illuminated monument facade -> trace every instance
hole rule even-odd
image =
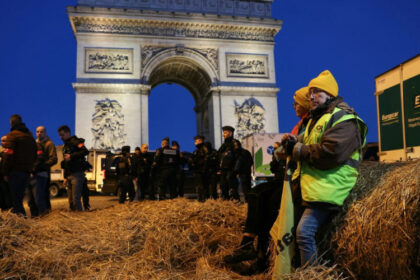
[[[138,146],[142,143],[148,143],[148,97],[153,87],[166,82],[177,83],[188,89],[194,98],[197,123],[197,133],[205,136],[218,148],[222,141],[221,126],[228,125],[235,127],[239,138],[253,132],[278,132],[277,93],[274,59],[274,37],[281,27],[281,21],[273,19],[271,13],[272,1],[204,0],[78,0],[78,6],[66,8],[77,42],[77,66],[76,81],[73,85],[76,95],[76,134],[86,139],[86,146],[117,151],[122,145]]]

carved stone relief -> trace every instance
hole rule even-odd
[[[251,97],[252,98],[246,99],[242,104],[238,104],[235,100],[234,102],[235,106],[235,115],[237,119],[236,131],[235,133],[237,138],[241,139],[246,136],[253,133],[261,133],[265,132],[265,110],[262,104],[255,98]]]
[[[240,40],[255,41],[270,42],[274,42],[274,36],[277,32],[277,29],[267,28],[246,28],[230,29],[225,26],[205,26],[182,23],[174,25],[169,22],[152,22],[132,21],[120,22],[111,20],[109,21],[93,20],[78,18],[73,18],[74,25],[77,31],[77,32],[88,33],[100,33],[121,34],[144,35],[174,37],[191,38],[206,38],[217,39]]]
[[[85,48],[85,72],[88,73],[132,73],[133,55],[133,49],[112,49],[90,48]]]
[[[180,47],[158,46],[145,45],[141,47],[142,67],[144,67],[150,60],[153,57],[159,53],[169,49],[176,49],[178,53],[182,54],[181,53],[187,50],[197,53],[198,53],[202,56],[217,70],[218,70],[218,50],[215,48],[192,48],[184,47],[182,48],[182,52],[178,50],[180,49]]]
[[[268,59],[268,55],[261,55],[228,53],[226,54],[227,76],[230,77],[241,77],[264,78],[269,78]]]
[[[105,98],[105,99],[96,101],[95,110],[94,114],[92,116],[92,126],[91,130],[93,135],[94,141],[94,148],[99,149],[104,149],[109,150],[114,152],[119,151],[124,144],[125,140],[126,134],[124,130],[124,115],[122,112],[122,106],[118,101]]]

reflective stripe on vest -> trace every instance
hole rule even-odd
[[[302,198],[306,201],[311,202],[325,202],[338,205],[342,205],[344,201],[355,184],[357,179],[358,174],[357,170],[360,164],[361,158],[361,148],[355,150],[347,161],[343,164],[334,168],[326,170],[317,169],[305,162],[302,162],[301,175]],[[319,144],[322,137],[326,130],[342,122],[350,120],[356,120],[359,131],[361,135],[359,139],[362,148],[364,145],[367,128],[363,121],[357,115],[350,114],[339,108],[335,108],[332,113],[324,114],[315,124],[310,133],[309,130],[312,120],[308,124],[305,133],[303,143],[306,145],[315,144]]]

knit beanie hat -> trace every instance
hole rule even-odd
[[[315,87],[323,90],[330,95],[334,97],[338,97],[338,85],[334,77],[329,70],[326,70],[319,74],[319,76],[313,79],[309,82],[308,87],[309,88]]]
[[[310,108],[309,99],[307,94],[309,90],[309,88],[307,87],[303,87],[296,91],[294,97],[294,101],[307,110],[311,109]]]

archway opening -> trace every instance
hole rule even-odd
[[[177,55],[165,59],[159,62],[153,69],[147,79],[152,89],[149,99],[149,145],[151,149],[155,149],[160,146],[161,140],[165,137],[170,137],[170,140],[177,140],[181,146],[181,150],[191,152],[195,149],[193,138],[195,135],[200,134],[204,136],[210,141],[210,134],[208,106],[208,100],[211,84],[211,79],[207,72],[195,61],[186,57]]]
[[[197,133],[196,123],[196,113],[194,112],[195,100],[189,91],[180,85],[171,83],[164,83],[153,88],[149,97],[149,149],[154,150],[160,147],[161,140],[165,137],[169,137],[171,142],[175,140],[180,144],[181,150],[191,152],[195,149],[194,145],[193,138]]]

